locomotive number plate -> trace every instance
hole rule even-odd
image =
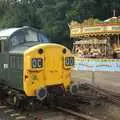
[[[74,57],[66,57],[65,60],[65,66],[73,66],[74,64]]]
[[[32,58],[32,68],[42,68],[43,66],[43,59],[41,58]]]

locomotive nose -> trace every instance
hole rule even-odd
[[[25,53],[24,64],[25,65],[24,68],[26,68],[24,74],[24,87],[25,91],[28,96],[35,96],[41,101],[45,99],[48,95],[49,92],[48,87],[50,86],[54,87],[53,86],[58,88],[59,86],[63,86],[63,92],[69,90],[67,89],[70,84],[71,80],[70,73],[71,75],[71,70],[72,62],[70,61],[73,61],[71,57],[72,56],[70,51],[66,48],[60,45],[54,44],[41,44],[43,45],[38,45],[32,48]],[[28,87],[31,86],[30,88]],[[59,91],[58,89],[57,91]]]

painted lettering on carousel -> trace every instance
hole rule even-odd
[[[111,18],[107,20],[103,21],[96,22],[96,20],[92,19],[85,20],[83,23],[73,22],[73,20],[69,26],[70,28],[71,33],[70,31],[70,36],[73,37],[75,36],[73,35],[77,35],[78,37],[81,36],[85,36],[87,33],[87,35],[91,33],[94,35],[94,34],[99,33],[103,33],[108,34],[109,32],[113,32],[115,31],[120,33],[120,17],[117,18],[116,16],[116,19]]]
[[[120,26],[114,26],[113,25],[112,30],[119,30],[120,32]]]
[[[93,32],[102,32],[103,31],[103,27],[87,27],[83,28],[82,32],[84,33]]]

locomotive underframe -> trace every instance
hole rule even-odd
[[[66,94],[66,92],[62,84],[61,85],[49,86],[46,87],[47,91],[47,95],[45,99],[40,101],[40,99],[39,99],[35,96],[29,96],[29,97],[25,95],[24,91],[16,89],[11,88],[11,87],[4,84],[0,84],[0,99],[7,102],[7,103],[13,107],[18,108],[25,109],[27,106],[32,105],[37,102],[38,103],[43,104],[43,103],[47,105],[55,104],[55,101],[54,101],[57,96],[62,96]]]

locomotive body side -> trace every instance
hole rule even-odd
[[[8,64],[9,66],[9,54],[7,53],[0,53],[0,84],[9,84],[8,81],[8,77],[9,71],[8,66],[9,68]]]
[[[22,78],[23,74],[23,54],[14,53],[6,52],[2,52],[4,53],[0,53],[0,82],[1,86],[3,85],[4,87],[4,85],[14,89],[21,90],[23,90],[23,79],[22,81],[23,77]]]
[[[24,68],[23,67],[23,54],[9,54],[9,65],[8,76],[8,80],[7,84],[8,84],[10,88],[13,88],[17,90],[21,90],[22,92],[23,88],[23,72]]]

